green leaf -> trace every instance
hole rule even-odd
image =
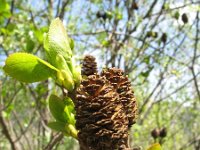
[[[11,16],[10,9],[10,5],[5,1],[7,0],[0,0],[0,20],[2,16],[3,17],[6,17],[7,18]]]
[[[73,102],[68,96],[65,100],[65,104],[66,104],[64,111],[64,115],[67,120],[67,123],[70,124],[75,125],[76,120],[75,122],[75,114],[74,116],[75,112],[74,106],[75,107]]]
[[[65,132],[66,131],[65,126],[66,124],[62,122],[49,122],[47,125],[48,127],[56,131],[61,132]]]
[[[103,40],[101,44],[103,45],[101,46],[108,47],[109,47],[110,43],[111,45],[110,41],[104,40]]]
[[[66,135],[69,135],[75,138],[76,140],[77,138],[77,136],[78,132],[75,127],[75,126],[70,124],[66,124],[65,128],[66,132]]]
[[[74,50],[74,40],[70,38],[69,37],[69,42],[71,50]]]
[[[1,12],[5,11],[6,7],[6,3],[7,5],[6,0],[0,0],[0,12]]]
[[[141,73],[142,76],[144,77],[148,77],[150,72],[149,70],[146,71]]]
[[[73,56],[72,61],[72,66],[71,71],[72,69],[71,73],[72,71],[73,79],[74,81],[77,86],[80,84],[82,78],[81,73],[81,66],[79,65],[75,65],[75,60]]]
[[[179,11],[176,11],[174,15],[174,18],[178,20],[180,16]]]
[[[3,68],[6,73],[10,76],[20,81],[29,83],[36,82],[40,81],[45,80],[50,77],[54,75],[55,75],[58,70],[47,62],[31,54],[25,53],[13,53],[15,54],[11,54],[6,60],[5,65]]]
[[[151,63],[150,62],[150,56],[146,56],[143,61],[147,64]]]
[[[63,114],[64,113],[65,105],[64,101],[55,95],[51,95],[49,99],[49,108],[51,112],[51,113],[56,120],[62,122],[66,122],[66,119]]]
[[[162,150],[162,149],[159,143],[156,143],[152,145],[146,150]]]
[[[48,34],[44,42],[44,43],[48,58],[51,64],[58,68],[59,64],[56,60],[56,56],[59,54],[63,56],[67,63],[71,60],[72,54],[72,52],[70,46],[69,39],[66,32],[64,27],[60,19],[59,18],[55,18],[51,23]]]
[[[43,32],[42,32],[39,30],[35,30],[34,33],[36,37],[39,42],[39,43],[43,43]]]
[[[34,41],[30,38],[27,38],[26,41],[26,51],[28,52],[32,52],[35,46],[35,45]]]
[[[113,12],[109,11],[106,11],[106,14],[109,19],[112,19],[113,15]]]
[[[64,99],[65,106],[66,105],[67,106],[70,112],[75,113],[75,109],[74,108],[75,106],[71,98],[67,97]]]
[[[77,85],[81,84],[80,83],[82,78],[81,73],[81,66],[75,66],[73,70],[73,77],[74,81],[76,84]]]

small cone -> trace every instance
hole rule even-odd
[[[161,37],[161,41],[165,44],[167,40],[167,34],[165,33],[163,33]]]
[[[152,130],[151,133],[152,137],[155,139],[159,137],[160,135],[160,130],[157,128],[156,128]]]
[[[95,57],[94,57],[90,55],[86,55],[83,60],[82,64],[82,68],[81,73],[83,75],[89,76],[90,75],[95,75],[93,74],[97,73],[97,64],[95,60]]]
[[[160,137],[163,138],[167,136],[167,129],[165,127],[161,129],[160,132]]]
[[[129,122],[129,127],[135,123],[137,116],[137,107],[136,100],[134,96],[134,92],[132,91],[131,84],[128,80],[128,77],[123,75],[125,74],[123,72],[121,69],[113,68],[111,68],[103,70],[101,75],[106,77],[107,80],[109,80],[116,90],[120,97],[120,101],[121,101],[124,107],[124,109],[128,118]]]
[[[183,14],[182,15],[182,20],[184,24],[188,23],[188,18],[186,13],[185,13]]]
[[[122,150],[128,149],[128,120],[123,108],[123,106],[120,101],[118,94],[110,83],[106,78],[98,75],[90,75],[87,79],[83,80],[80,86],[77,90],[76,102],[75,106],[76,112],[76,127],[79,131],[78,135],[78,139],[80,143],[81,150],[115,150],[113,149]]]

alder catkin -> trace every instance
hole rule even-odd
[[[112,150],[116,149],[119,150],[123,150],[128,149],[128,119],[125,112],[122,104],[120,100],[119,95],[114,88],[106,78],[98,75],[89,75],[88,78],[82,81],[80,86],[77,90],[76,99],[76,103],[75,107],[76,111],[76,127],[79,131],[78,135],[78,139],[80,144],[81,150]]]
[[[87,76],[92,75],[96,73],[97,73],[97,65],[95,57],[94,57],[90,55],[86,55],[83,60],[82,64],[82,68],[81,73],[82,75],[86,75]]]
[[[119,95],[121,103],[123,104],[124,109],[129,121],[129,127],[130,127],[135,123],[137,116],[137,106],[136,101],[133,90],[132,90],[130,81],[129,81],[127,76],[125,76],[123,71],[121,69],[115,68],[107,68],[109,69],[104,69],[101,74],[101,75],[106,77],[107,80],[109,80]]]

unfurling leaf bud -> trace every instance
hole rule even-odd
[[[67,90],[72,91],[74,88],[74,82],[72,77],[70,73],[65,70],[61,70],[57,72],[57,80],[58,84],[59,84],[67,89]]]
[[[73,79],[76,85],[79,85],[81,81],[82,78],[81,73],[81,66],[75,66],[73,69],[72,75],[73,73]]]

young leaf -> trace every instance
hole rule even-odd
[[[70,38],[69,39],[69,44],[72,51],[74,50],[74,40]]]
[[[60,19],[59,18],[55,18],[51,23],[48,34],[45,40],[45,43],[44,43],[48,58],[52,65],[56,66],[55,67],[59,66],[59,63],[56,62],[56,56],[59,54],[63,56],[66,61],[70,61],[71,60],[72,52],[70,46],[69,39],[66,32],[64,27]]]
[[[70,112],[75,113],[75,109],[74,108],[75,106],[71,98],[67,97],[64,99],[65,106],[66,105],[67,106]]]
[[[75,107],[73,101],[72,102],[71,98],[67,97],[64,99],[65,106],[66,104],[64,111],[64,115],[67,120],[67,123],[74,125],[75,125],[75,121],[76,123],[75,118],[75,114],[74,116],[75,112],[75,108],[73,107]]]
[[[73,79],[71,75],[71,72],[65,70],[61,70],[57,72],[57,80],[58,84],[59,84],[65,87],[68,91],[72,91],[74,88],[74,83]]]
[[[77,136],[78,132],[75,127],[74,125],[70,124],[66,124],[65,128],[66,132],[66,134],[71,136],[75,138],[76,140],[77,138]]]
[[[13,53],[15,54],[11,54],[6,60],[5,65],[3,68],[6,73],[10,76],[20,81],[29,83],[36,82],[40,81],[45,80],[53,75],[56,75],[56,73],[58,70],[47,62],[31,54],[25,53]]]
[[[66,124],[62,122],[49,122],[47,126],[56,131],[61,132],[65,132],[66,131],[65,126]]]
[[[66,122],[66,120],[63,115],[65,107],[64,101],[55,95],[51,95],[49,99],[49,108],[51,112],[51,113],[56,120],[62,122]]]
[[[81,73],[81,66],[79,65],[75,65],[75,61],[73,57],[72,60],[72,66],[71,70],[72,68],[73,79],[76,85],[79,85],[81,81],[82,78]]]

